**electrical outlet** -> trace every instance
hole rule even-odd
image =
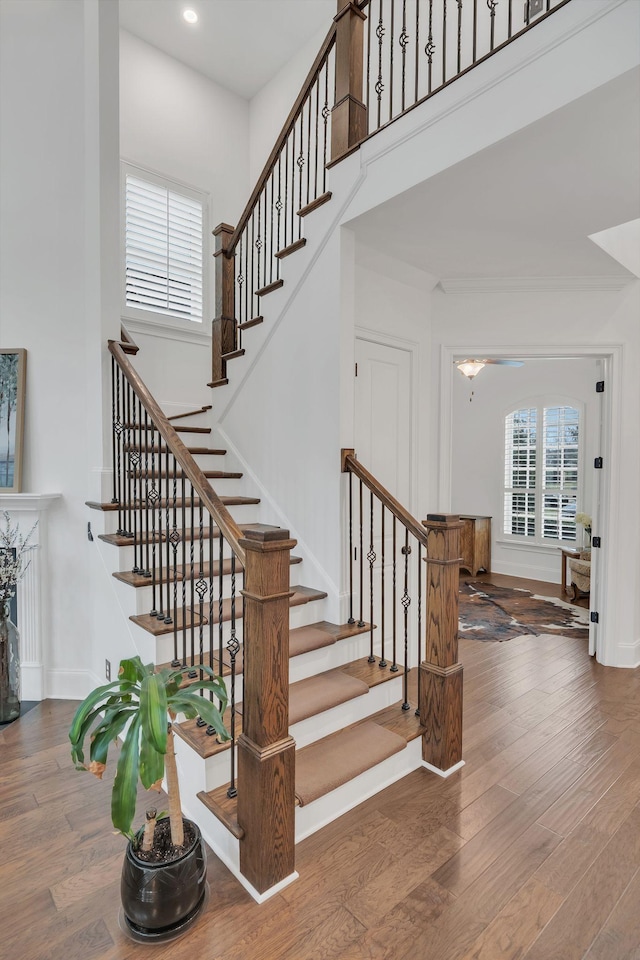
[[[111,680],[111,664],[110,660],[106,659],[105,660],[105,671],[106,679],[109,683]]]
[[[524,18],[527,23],[534,17],[542,12],[544,0],[525,0]]]

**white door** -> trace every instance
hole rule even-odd
[[[411,479],[412,465],[411,434],[412,426],[412,356],[411,351],[356,337],[355,352],[357,376],[355,382],[355,449],[359,460],[407,509],[412,510],[412,489]]]

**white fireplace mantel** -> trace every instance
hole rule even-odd
[[[21,662],[21,700],[43,700],[45,686],[44,677],[43,624],[46,620],[45,606],[47,593],[43,581],[43,573],[47,568],[47,530],[46,519],[47,511],[54,502],[61,498],[61,494],[0,493],[0,517],[5,511],[10,515],[12,525],[17,525],[20,534],[26,536],[37,522],[29,542],[33,548],[29,553],[30,562],[19,584],[16,599]]]

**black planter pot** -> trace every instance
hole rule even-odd
[[[136,939],[156,940],[169,939],[191,924],[204,904],[206,889],[206,855],[200,831],[196,824],[185,819],[185,824],[190,823],[195,833],[195,838],[191,846],[180,858],[169,863],[149,863],[139,860],[131,844],[128,844],[121,879],[121,898],[126,925]]]

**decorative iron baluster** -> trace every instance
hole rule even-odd
[[[411,603],[411,599],[408,590],[408,570],[409,556],[411,552],[411,548],[409,544],[409,532],[405,529],[405,544],[401,551],[405,558],[404,569],[404,590],[401,602],[404,609],[404,676],[403,680],[404,694],[404,701],[401,710],[406,711],[410,709],[410,705],[408,701],[408,650],[409,646],[408,641],[408,610]]]
[[[320,107],[319,101],[320,95],[320,79],[318,75],[315,84],[316,101],[315,116],[315,147],[314,170],[314,199],[318,197],[318,168],[319,146],[319,129]]]
[[[376,29],[376,35],[378,39],[378,78],[375,86],[375,90],[378,102],[377,107],[377,127],[379,128],[381,124],[381,101],[384,88],[382,68],[382,57],[383,39],[385,32],[384,24],[382,16],[382,0],[379,0],[379,18],[378,25]]]
[[[137,530],[137,526],[138,508],[136,502],[136,481],[140,456],[139,450],[135,448],[129,456],[130,470],[133,479],[132,488],[132,532],[134,548],[134,565],[131,571],[136,574],[141,573],[142,559],[138,564],[138,554],[139,548]],[[137,430],[136,419],[136,414],[137,402],[134,395],[131,402],[132,413],[132,431],[134,443],[139,444],[139,439],[141,432]]]
[[[302,197],[303,199],[303,179],[305,160],[303,148],[304,125],[304,107],[300,115],[300,151],[297,157],[296,162],[299,171],[298,178],[298,208],[300,211],[303,207]],[[302,235],[302,218],[298,216],[298,240]]]
[[[213,519],[209,513],[209,531],[208,535],[209,549],[209,573],[208,580],[209,602],[208,608],[209,644],[209,666],[222,677],[223,672],[221,661],[216,671],[214,655],[214,635],[213,612],[213,591],[214,575],[213,546]],[[214,699],[213,691],[210,691],[210,701]]]
[[[172,517],[173,521],[171,533],[169,537],[173,553],[173,628],[174,652],[172,664],[174,668],[179,667],[181,662],[178,653],[178,548],[182,538],[177,526],[177,461],[173,455],[172,511]]]
[[[117,370],[115,357],[111,357],[111,368],[112,372],[111,381],[112,417],[111,415],[112,431],[112,496],[111,503],[115,505],[119,503],[119,498],[117,490],[117,480],[118,474],[116,468],[117,456],[116,447],[117,437],[116,424],[118,420],[116,413],[116,390]]]
[[[508,0],[508,39],[511,39],[512,33],[512,0]],[[526,5],[527,11],[528,16],[528,2]]]
[[[219,551],[218,574],[218,656],[220,673],[222,676],[223,668],[223,585],[224,563],[224,542],[222,532],[219,530]]]
[[[118,508],[118,523],[117,534],[121,536],[125,535],[123,500],[122,453],[124,425],[122,417],[121,402],[121,385],[122,375],[119,368],[115,362],[115,358],[111,358],[114,366],[115,408],[113,424],[113,430],[116,446],[116,455],[113,462],[115,485],[114,489]]]
[[[186,542],[188,534],[186,518],[186,490],[185,475],[183,471],[181,474],[181,503],[182,529],[181,572],[182,628],[181,630],[182,648],[180,652],[180,660],[183,666],[187,666],[187,637],[186,594],[186,573],[187,569],[186,546]]]
[[[422,544],[418,541],[417,566],[417,574],[418,578],[417,593],[417,635],[418,657],[417,675],[418,693],[418,706],[415,712],[415,716],[420,716],[419,706],[420,702],[421,676],[420,665],[422,661]]]
[[[261,203],[259,197],[257,205],[257,235],[254,241],[254,248],[257,252],[257,256],[254,257],[257,262],[257,275],[256,290],[261,290],[261,273],[260,254],[263,243],[261,235]]]
[[[420,0],[416,0],[416,20],[415,49],[415,89],[414,102],[417,102],[419,94],[419,63],[420,61],[419,50],[420,36],[419,38],[420,18]]]
[[[352,485],[353,475],[349,471],[349,613],[348,624],[356,623],[353,616],[353,570],[354,560],[353,535],[353,502]]]
[[[388,665],[385,656],[385,561],[385,506],[381,502],[381,619],[381,635],[381,658],[378,666],[385,669]]]
[[[405,108],[405,92],[406,70],[406,50],[409,40],[409,36],[406,29],[406,0],[403,0],[402,21],[402,30],[399,39],[399,44],[401,48],[402,54],[401,87],[401,111],[404,112]]]
[[[254,213],[251,214],[251,242],[250,246],[247,236],[247,272],[250,277],[251,289],[249,301],[249,306],[248,317],[251,318],[257,314],[254,312],[256,303],[255,292],[260,287],[256,287],[255,280],[255,260],[254,256],[255,232]]]
[[[490,12],[490,51],[493,51],[494,47],[495,33],[495,13],[498,0],[486,0],[488,8]]]
[[[190,658],[191,668],[188,674],[190,678],[196,678],[197,672],[193,668],[196,661],[195,654],[195,545],[195,535],[196,535],[194,518],[195,508],[194,488],[190,483],[190,502],[189,507],[190,519],[190,543],[189,558],[190,562],[189,567],[190,593],[189,615],[190,623]],[[186,579],[186,570],[183,575]]]
[[[393,86],[394,72],[393,68],[394,52],[394,22],[395,2],[392,0],[390,14],[390,34],[389,41],[390,59],[389,82],[389,122],[393,117]]]
[[[277,227],[276,231],[277,237],[277,246],[278,250],[283,248],[281,240],[281,218],[283,202],[282,203],[281,188],[281,162],[282,154],[278,158],[278,194],[275,206],[277,213]],[[276,278],[279,279],[280,275],[280,259],[277,260]]]
[[[168,443],[165,448],[165,472],[166,476],[165,485],[165,517],[164,540],[166,572],[165,579],[166,583],[165,600],[165,609],[164,624],[172,624],[171,607],[171,588],[170,555],[171,548],[170,533],[171,528],[170,523],[171,516],[170,511],[170,504],[169,487],[171,474],[170,469],[171,455]],[[162,533],[159,531],[159,550],[162,551],[163,547],[163,540]],[[163,506],[161,501],[160,508]]]
[[[204,542],[203,509],[202,502],[200,502],[198,511],[199,517],[198,530],[199,552],[199,562],[198,579],[195,584],[195,590],[198,596],[198,612],[199,620],[198,629],[199,663],[202,664],[204,657],[204,627],[205,623],[204,610],[204,598],[207,591],[207,583],[204,577],[205,572],[204,559]],[[200,678],[202,679],[203,674],[200,670]],[[212,661],[210,661],[210,666],[212,666]]]
[[[392,665],[389,670],[392,672],[398,672],[397,655],[397,574],[396,570],[397,562],[397,553],[396,528],[397,520],[394,514],[392,530],[393,535],[392,544],[393,557],[392,570],[392,615],[393,619],[392,624]]]
[[[442,0],[443,6],[443,21],[442,44],[442,84],[446,84],[446,61],[447,47],[446,43],[447,29],[447,0]]]
[[[359,604],[360,612],[358,627],[364,627],[363,612],[363,605],[364,583],[363,578],[364,574],[363,561],[364,554],[363,547],[363,483],[360,479],[359,488],[359,503],[360,525],[359,552],[359,574],[360,600]]]
[[[473,27],[472,50],[472,62],[475,64],[477,57],[477,4],[478,0],[473,0]]]
[[[370,490],[370,541],[369,550],[367,554],[367,559],[369,563],[369,582],[370,604],[370,650],[368,660],[369,664],[375,662],[373,633],[374,627],[374,590],[373,569],[376,558],[376,554],[374,548],[374,520],[373,497],[373,492]]]
[[[432,79],[433,57],[436,48],[433,37],[433,0],[429,0],[429,10],[428,33],[427,43],[425,47],[425,52],[428,59],[428,93],[431,94],[432,90]]]
[[[307,103],[307,146],[306,169],[307,175],[306,198],[306,203],[309,204],[311,198],[310,193],[311,156],[311,117],[312,99],[310,94]]]
[[[149,550],[149,483],[150,479],[149,466],[149,443],[150,427],[147,410],[144,410],[144,473],[141,468],[140,483],[140,524],[141,558],[144,558],[144,568],[142,572],[143,577],[151,578]],[[140,423],[142,427],[142,406],[139,401]],[[144,497],[142,490],[144,478]],[[153,435],[153,427],[150,431]]]
[[[273,213],[274,207],[274,173],[272,173],[270,178],[271,194],[270,214],[269,218],[270,224],[270,233],[269,258],[270,270],[269,272],[270,282],[273,282],[274,276],[273,277],[274,262],[278,263],[274,256],[275,251],[274,248],[274,217]]]
[[[457,37],[457,72],[460,73],[461,69],[461,51],[462,29],[463,0],[457,0],[458,12]]]
[[[240,647],[236,634],[236,620],[235,611],[236,589],[235,555],[232,550],[231,557],[231,625],[230,638],[227,644],[230,660],[230,734],[231,772],[230,785],[227,791],[228,798],[233,798],[237,796],[237,789],[235,779],[235,746],[236,740],[235,727],[236,713],[235,696],[236,658]]]
[[[160,549],[160,566],[158,571],[157,567],[156,532],[156,510],[160,496],[160,491],[162,487],[160,444],[160,437],[158,433],[158,466],[157,470],[158,486],[156,484],[155,441],[156,432],[153,428],[151,436],[151,485],[147,495],[148,509],[151,513],[151,561],[152,591],[152,609],[150,615],[160,619],[164,619],[164,613],[162,609],[162,553]],[[158,594],[160,602],[158,610],[156,605],[156,590]],[[147,534],[147,542],[149,545],[149,534]]]
[[[372,99],[371,92],[371,72],[372,26],[372,3],[369,8],[367,19],[367,49],[366,72],[366,91],[367,105],[371,104]],[[368,127],[370,127],[370,116],[368,115]]]

